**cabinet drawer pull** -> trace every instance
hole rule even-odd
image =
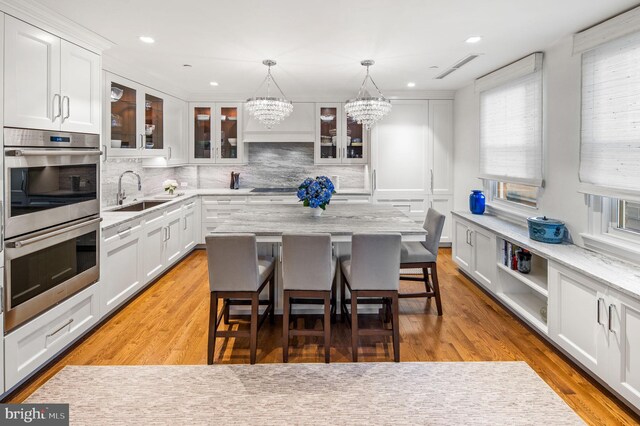
[[[600,310],[601,302],[605,302],[603,298],[598,298],[597,301],[597,322],[599,325],[603,325],[601,321],[601,315]]]
[[[117,235],[122,237],[122,234],[124,234],[131,231],[132,227],[133,226],[128,226],[127,228],[120,230],[117,233],[119,234]]]
[[[73,318],[72,318],[67,321],[67,322],[57,329],[51,333],[46,335],[46,338],[52,337],[53,336],[71,324],[74,320]]]

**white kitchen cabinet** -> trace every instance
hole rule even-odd
[[[167,157],[167,152],[165,141],[164,99],[166,95],[132,81],[113,74],[106,72],[104,78],[105,82],[104,131],[104,138],[109,156],[120,157]]]
[[[166,267],[165,243],[168,238],[168,230],[166,226],[166,221],[163,212],[155,212],[145,217],[145,223],[143,231],[142,250],[143,280],[146,283],[156,278]]]
[[[101,302],[103,316],[122,304],[140,289],[144,284],[143,278],[142,261],[143,254],[142,249],[142,220],[138,219],[124,224],[116,228],[109,229],[103,232],[101,252],[102,276],[101,283],[102,291]]]
[[[189,138],[190,142],[189,147],[190,157],[189,162],[197,164],[241,164],[245,162],[243,132],[243,109],[241,103],[198,103],[189,105],[190,134]]]
[[[606,362],[610,367],[608,383],[625,398],[637,407],[640,407],[640,301],[618,292],[612,290],[608,299],[607,314],[611,316],[610,328],[608,323],[610,352]]]
[[[200,241],[201,224],[200,217],[200,211],[197,198],[193,200],[185,203],[183,207],[183,225],[181,237],[182,242],[181,245],[183,252],[186,253],[195,247]]]
[[[430,197],[430,207],[433,208],[445,216],[445,221],[441,237],[441,243],[453,243],[453,221],[451,212],[453,209],[453,195],[435,195],[435,194]]]
[[[63,350],[95,325],[99,321],[100,315],[98,284],[93,284],[85,289],[11,332],[5,336],[5,379],[6,389],[10,389],[40,367],[50,359]]]
[[[4,86],[5,126],[60,131],[58,130],[91,133],[100,133],[99,109],[100,105],[100,59],[99,55],[63,40],[56,36],[10,16],[5,16],[5,53]]]
[[[390,114],[374,125],[372,132],[373,160],[373,186],[375,199],[381,198],[402,198],[406,199],[425,198],[429,193],[429,183],[430,171],[428,141],[428,101],[410,101],[393,101],[393,107]]]
[[[465,221],[455,219],[453,222],[453,258],[460,268],[489,290],[495,292],[495,278],[497,264],[496,237],[493,233],[482,228],[473,225]]]
[[[429,143],[432,152],[431,157],[430,180],[431,192],[434,196],[453,195],[453,100],[429,100]]]
[[[187,142],[188,136],[188,130],[187,126],[188,120],[188,103],[184,101],[170,96],[166,96],[165,103],[165,143],[167,147],[167,154],[166,161],[168,166],[174,166],[187,164],[189,155]]]
[[[549,335],[554,341],[582,364],[598,375],[606,375],[607,368],[605,355],[608,351],[607,335],[608,317],[606,298],[606,287],[596,282],[563,267],[549,263],[549,298],[548,315]]]
[[[165,225],[167,234],[164,244],[164,264],[168,266],[171,265],[180,258],[183,253],[182,244],[183,212],[183,205],[175,205],[168,209],[166,213]]]
[[[60,89],[62,109],[61,126],[62,131],[86,133],[100,133],[100,99],[101,65],[100,56],[69,42],[62,40],[61,45],[61,85]]]
[[[368,163],[369,133],[362,124],[359,124],[345,113],[342,103],[317,103],[316,108],[316,118],[315,163],[320,164],[347,165]]]
[[[454,220],[453,227],[453,242],[452,255],[454,260],[462,270],[463,270],[471,275],[472,261],[472,247],[470,241],[470,235],[471,229],[470,225],[465,222],[458,220]]]

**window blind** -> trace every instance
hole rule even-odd
[[[542,77],[540,67],[535,67],[531,72],[512,80],[480,93],[480,178],[485,179],[538,186],[542,186]]]
[[[582,192],[619,198],[636,199],[640,196],[640,32],[608,43],[582,54],[582,118],[580,164],[580,180],[583,186]]]

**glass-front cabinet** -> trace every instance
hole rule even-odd
[[[161,94],[141,85],[106,72],[105,97],[105,144],[110,156],[139,157],[165,156],[164,135],[164,121],[163,110],[164,102]]]
[[[191,123],[190,142],[190,162],[198,164],[209,164],[213,163],[224,164],[238,164],[244,162],[244,145],[242,139],[242,103],[199,103],[190,105],[190,119]]]
[[[332,104],[328,103],[316,104],[316,127],[315,164],[366,164],[368,159],[368,131],[345,113],[342,104],[338,103]]]

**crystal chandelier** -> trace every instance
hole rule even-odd
[[[262,123],[269,129],[280,122],[291,114],[293,107],[292,102],[287,99],[271,74],[271,67],[276,65],[276,61],[270,60],[264,60],[262,63],[268,67],[268,72],[265,79],[259,87],[255,94],[263,87],[266,81],[267,87],[267,92],[266,97],[260,97],[254,96],[246,100],[246,105],[248,112]],[[281,98],[270,96],[271,82],[277,88],[281,96]]]
[[[361,86],[355,99],[347,100],[344,106],[345,112],[359,123],[364,125],[367,130],[371,128],[375,123],[391,111],[391,102],[383,96],[380,90],[371,77],[369,73],[369,67],[375,64],[375,60],[364,60],[360,63],[367,69],[365,78]],[[366,85],[369,80],[377,92],[377,96],[372,97]]]

